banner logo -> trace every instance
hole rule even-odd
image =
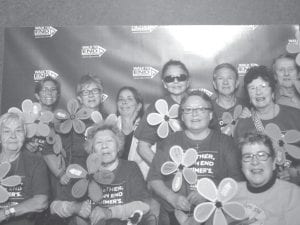
[[[158,74],[159,71],[151,67],[137,66],[138,67],[133,67],[133,74],[132,74],[134,79],[151,79]]]
[[[83,58],[99,57],[100,58],[106,51],[106,49],[105,49],[99,45],[91,45],[89,46],[82,46],[81,50],[81,54]]]
[[[244,76],[248,69],[254,66],[259,66],[258,64],[254,63],[249,63],[247,64],[238,64],[238,68],[237,69],[240,76]]]
[[[53,37],[54,35],[57,31],[58,30],[51,26],[36,26],[34,30],[34,34],[35,38],[46,38]]]
[[[51,77],[54,79],[56,79],[59,75],[53,71],[49,70],[36,70],[34,74],[34,81],[39,81],[45,78],[46,77],[50,76]]]
[[[131,26],[131,29],[132,33],[150,33],[155,29],[156,29],[157,26],[153,26],[147,25],[148,26],[143,25],[145,26],[139,25],[141,26]]]

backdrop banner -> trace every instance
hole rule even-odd
[[[163,64],[170,59],[177,59],[185,63],[191,74],[191,88],[204,88],[213,92],[212,81],[212,72],[215,66],[221,63],[227,62],[231,63],[237,67],[242,82],[244,73],[250,66],[257,65],[271,66],[273,58],[285,52],[287,44],[296,41],[295,33],[299,29],[299,25],[208,25],[162,26],[151,25],[147,26],[91,26],[57,27],[50,26],[5,28],[5,43],[1,107],[2,114],[13,106],[20,107],[22,101],[27,98],[34,100],[34,83],[46,76],[58,78],[62,86],[62,91],[59,106],[64,108],[68,99],[75,97],[75,87],[81,76],[87,74],[97,75],[103,80],[104,90],[108,97],[104,105],[108,112],[115,112],[115,105],[117,90],[123,86],[132,86],[137,88],[142,95],[146,104],[148,104],[164,94],[160,73]],[[243,95],[241,84],[238,95]]]

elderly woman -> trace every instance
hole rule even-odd
[[[237,142],[240,137],[242,137],[248,132],[255,131],[263,134],[266,125],[270,123],[276,124],[282,132],[293,129],[300,131],[300,119],[299,121],[300,110],[287,106],[275,104],[275,95],[274,93],[276,85],[276,81],[271,71],[264,66],[256,66],[249,69],[245,75],[244,80],[244,86],[247,98],[251,106],[251,117],[245,118],[239,120],[235,129],[234,137]],[[291,157],[289,159],[292,163],[291,169],[285,169],[283,173],[279,173],[279,177],[295,182],[299,182],[300,176],[299,178],[292,168],[298,167],[299,162]]]
[[[186,217],[182,215],[182,211],[189,212],[193,206],[203,200],[195,189],[195,184],[197,180],[203,177],[207,177],[212,179],[218,184],[224,177],[231,177],[237,180],[242,180],[242,175],[238,163],[238,151],[234,144],[232,138],[216,130],[210,129],[209,125],[212,119],[213,112],[211,99],[203,92],[199,91],[193,91],[183,98],[179,110],[179,114],[183,124],[183,130],[174,133],[158,144],[158,151],[153,160],[148,176],[148,180],[155,193],[158,195],[162,203],[161,205],[168,211],[170,219],[170,224],[174,225],[179,223],[184,224]],[[189,184],[183,178],[183,184],[179,190],[174,191],[173,186],[174,174],[162,175],[162,166],[165,162],[175,160],[175,156],[170,157],[171,150],[174,146],[181,149],[185,153],[192,150],[197,152],[193,157],[195,163],[189,166],[196,174],[196,179],[193,183]],[[181,170],[183,159],[181,161],[178,169]],[[176,214],[176,219],[174,215],[174,209]]]
[[[248,218],[244,221],[237,224],[253,224],[276,225],[298,225],[300,220],[300,206],[299,202],[300,196],[300,188],[294,184],[276,178],[275,153],[272,142],[268,136],[262,134],[252,133],[248,133],[245,137],[240,139],[239,146],[241,153],[241,161],[242,169],[247,181],[239,183],[237,195],[231,201],[237,201],[244,204]]]
[[[278,82],[276,94],[276,102],[279,104],[286,105],[300,109],[300,73],[299,75],[300,70],[298,65],[296,64],[294,55],[288,54],[282,54],[275,59],[273,63],[273,69],[275,77]]]
[[[47,208],[48,204],[48,193],[49,189],[47,169],[46,165],[41,157],[28,151],[25,151],[23,146],[24,144],[26,132],[24,123],[21,115],[14,113],[6,113],[0,117],[0,132],[1,144],[0,163],[3,175],[9,177],[13,175],[19,176],[22,180],[15,186],[6,187],[5,192],[3,188],[1,189],[2,201],[5,194],[9,195],[8,200],[0,204],[0,220],[1,224],[24,225],[28,225],[35,224],[34,217],[32,214],[41,212]],[[4,163],[11,165],[3,169]],[[1,186],[6,184],[1,182]]]
[[[66,217],[79,216],[83,218],[90,218],[91,224],[95,224],[101,221],[105,224],[126,224],[128,219],[135,210],[141,210],[145,215],[149,210],[149,206],[147,202],[150,196],[147,191],[146,185],[142,175],[136,163],[135,162],[119,159],[118,154],[123,147],[124,137],[121,131],[114,125],[100,124],[102,125],[96,125],[89,130],[86,145],[86,149],[89,154],[96,154],[98,160],[101,168],[110,171],[114,174],[114,178],[111,184],[107,185],[102,185],[104,196],[99,202],[92,202],[92,206],[85,201],[83,202],[78,202],[73,199],[66,199],[68,192],[62,193],[58,201],[54,201],[51,205],[52,212],[57,214],[61,217]]]

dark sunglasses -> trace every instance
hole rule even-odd
[[[189,77],[185,74],[180,74],[180,76],[166,76],[163,78],[164,82],[169,83],[171,83],[175,81],[176,78],[178,82],[186,81],[188,78]]]

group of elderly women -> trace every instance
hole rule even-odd
[[[273,123],[280,131],[281,144],[287,142],[283,136],[291,130],[300,131],[300,119],[299,69],[291,55],[283,55],[275,59],[272,71],[264,66],[256,66],[249,69],[244,78],[245,100],[238,98],[235,93],[239,85],[238,73],[235,67],[228,63],[218,65],[213,72],[213,84],[216,94],[213,98],[202,90],[189,90],[191,80],[188,69],[181,61],[169,60],[163,67],[161,73],[162,83],[168,94],[148,106],[145,112],[142,98],[134,87],[122,87],[117,94],[117,112],[115,116],[107,115],[102,108],[103,96],[103,85],[98,77],[87,75],[82,77],[76,89],[77,99],[76,103],[68,105],[69,109],[89,110],[102,113],[101,120],[95,121],[90,117],[78,122],[78,127],[89,127],[86,132],[67,132],[65,127],[70,126],[66,122],[57,129],[66,131],[59,134],[63,151],[53,151],[53,144],[45,143],[40,155],[33,151],[41,145],[33,139],[26,139],[26,125],[21,114],[9,112],[1,116],[0,123],[1,152],[0,157],[0,195],[10,195],[0,203],[0,224],[148,224],[176,225],[199,224],[192,215],[194,209],[198,204],[208,201],[197,190],[197,180],[208,177],[217,185],[225,178],[230,177],[238,182],[238,192],[233,198],[244,206],[246,214],[243,219],[227,218],[229,224],[276,224],[285,225],[299,224],[300,218],[300,181],[299,145],[300,137],[295,139],[293,151],[284,152],[285,163],[278,165],[278,153],[268,125]],[[35,95],[44,110],[55,112],[60,93],[60,86],[57,80],[48,77],[36,84]],[[7,182],[15,176],[20,177],[20,183]],[[49,208],[42,215],[46,220],[36,215]],[[53,120],[53,130],[58,125]],[[206,224],[210,224],[213,220],[208,218]]]

